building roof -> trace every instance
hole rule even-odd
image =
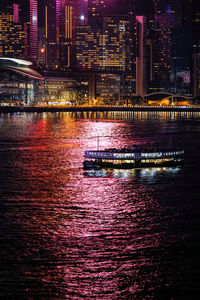
[[[44,77],[38,72],[34,69],[31,67],[33,66],[32,62],[24,60],[12,58],[2,57],[0,57],[0,68],[3,69],[9,70],[19,74],[22,75],[35,79],[40,80],[44,80]]]
[[[0,64],[5,64],[5,65],[7,64],[15,66],[17,65],[20,66],[31,66],[32,64],[32,62],[20,59],[11,58],[7,57],[0,57]]]

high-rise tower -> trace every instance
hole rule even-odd
[[[13,6],[13,14],[15,25],[15,26],[20,23],[23,28],[24,34],[24,56],[23,58],[27,59],[33,62],[33,63],[37,63],[38,51],[38,8],[37,3],[38,5],[38,0],[31,0],[27,1],[21,0],[8,0],[6,1],[0,1],[0,10],[3,11],[6,9],[5,2],[7,2],[9,6]],[[22,36],[20,34],[16,40]]]
[[[129,71],[133,73],[135,72],[135,53],[132,53],[132,49],[134,42],[136,47],[136,35],[132,24],[131,17],[127,15],[123,16],[112,16],[114,15],[102,18],[102,26],[99,28],[95,28],[90,25],[86,26],[78,26],[77,35],[77,66],[82,69],[95,69],[109,71],[118,71],[122,72]]]
[[[100,27],[102,23],[102,19],[105,13],[107,6],[107,0],[88,0],[88,21],[89,25],[90,25],[94,28]]]
[[[0,56],[4,56],[14,58],[24,58],[26,57],[25,52],[25,32],[24,28],[23,23],[20,22],[19,13],[19,5],[17,4],[10,4],[8,5],[3,7],[0,12]]]
[[[136,60],[136,95],[142,96],[143,97],[145,95],[146,91],[146,44],[145,46],[146,40],[146,18],[143,16],[138,16],[136,17],[137,23],[137,43],[138,48]]]
[[[29,57],[31,61],[35,63],[37,62],[38,52],[38,17],[37,4],[37,0],[30,0],[30,42],[29,40],[30,44]]]
[[[46,0],[45,5],[45,26],[46,48],[46,66],[55,68],[59,67],[64,69],[73,67],[75,58],[75,49],[74,51],[75,44],[75,40],[76,18],[76,7],[74,1],[68,0]]]
[[[195,0],[193,0],[192,3],[192,50],[193,54],[192,71],[193,76],[192,79],[193,91],[193,95],[198,98],[200,98],[200,34],[199,36],[200,28],[200,8],[199,1]]]
[[[154,88],[161,91],[168,91],[170,84],[171,60],[171,32],[172,28],[176,27],[177,23],[176,24],[177,20],[174,8],[173,9],[172,1],[166,0],[154,0],[154,18],[155,22],[154,43],[154,60],[153,64],[154,82]]]

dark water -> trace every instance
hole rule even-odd
[[[200,150],[200,114],[172,113],[93,113],[81,114],[59,113],[29,114],[0,115],[0,274],[0,299],[198,299],[200,292]],[[84,173],[82,169],[83,151],[87,149],[95,149],[97,144],[96,136],[100,136],[100,147],[121,147],[132,144],[142,144],[154,141],[166,141],[171,137],[175,146],[186,149],[186,163],[184,167],[152,169],[142,169],[122,171],[118,170],[104,170]]]

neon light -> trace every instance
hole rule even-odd
[[[37,9],[37,0],[30,0],[30,56],[33,61],[36,61],[37,57],[38,49],[38,34]]]

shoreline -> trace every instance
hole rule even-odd
[[[130,107],[117,107],[109,106],[111,107],[101,106],[84,106],[86,107],[81,106],[61,107],[36,107],[26,106],[22,107],[18,106],[0,106],[0,113],[10,113],[27,112],[31,113],[56,112],[106,112],[113,111],[141,112],[200,112],[200,106],[196,107],[177,107],[179,106],[173,107],[174,106],[168,107],[150,107],[146,106]]]

